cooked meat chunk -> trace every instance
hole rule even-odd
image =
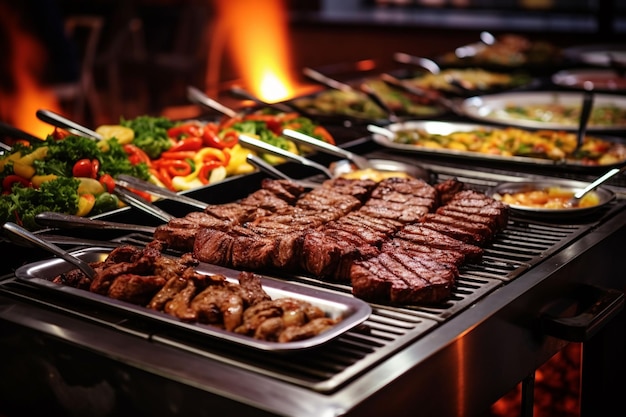
[[[123,274],[116,277],[110,286],[107,295],[112,298],[128,302],[139,305],[146,305],[155,294],[166,284],[166,278],[156,275],[145,276],[132,274]]]

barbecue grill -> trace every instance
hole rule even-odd
[[[396,307],[372,304],[372,314],[364,323],[320,347],[285,353],[260,351],[196,335],[83,300],[50,293],[17,280],[5,264],[5,276],[0,282],[0,351],[4,358],[0,367],[0,405],[8,412],[28,413],[45,405],[49,415],[171,415],[200,416],[227,413],[232,415],[320,417],[397,415],[478,416],[520,382],[524,382],[522,414],[532,415],[533,372],[569,342],[584,342],[582,415],[625,408],[618,400],[624,388],[624,335],[623,290],[626,286],[619,259],[626,234],[626,184],[615,178],[608,185],[619,198],[588,216],[563,222],[512,215],[507,226],[486,249],[483,262],[464,266],[452,297],[441,305]],[[453,161],[442,158],[419,158],[419,164],[432,171],[435,182],[455,178],[480,191],[520,176],[535,178],[566,177],[587,181],[596,173],[502,166],[473,166],[472,161]],[[190,196],[214,203],[233,201],[257,189],[263,174],[252,174],[191,192]],[[359,140],[346,144],[352,151],[371,156],[417,161],[386,150],[369,141]],[[324,282],[305,276],[287,275],[278,277],[302,285],[350,294],[349,286]],[[130,208],[100,216],[115,221],[148,223],[152,220]],[[151,237],[104,230],[102,237],[125,243],[145,244]],[[43,258],[47,255],[10,245],[13,263]],[[160,207],[179,216],[189,209],[170,201],[159,201]],[[285,163],[284,169],[303,176],[312,174]],[[324,164],[328,156],[316,156]],[[35,398],[38,406],[28,406]]]

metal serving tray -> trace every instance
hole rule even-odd
[[[442,156],[474,161],[515,163],[530,166],[555,167],[591,171],[603,170],[623,164],[626,160],[621,160],[618,164],[602,165],[588,165],[568,160],[555,160],[523,156],[512,156],[494,155],[476,152],[441,148],[431,148],[410,144],[397,143],[384,135],[376,133],[372,136],[374,142],[388,149],[430,156]],[[486,124],[427,120],[417,120],[411,121],[394,123],[386,126],[390,131],[409,130],[421,130],[429,134],[443,135],[443,136],[458,132],[466,132],[478,130],[490,131],[496,129],[504,129],[500,126]],[[623,139],[615,137],[608,137],[603,135],[602,139],[613,143],[615,147],[624,147]]]
[[[185,323],[173,316],[141,306],[118,300],[98,294],[64,285],[53,283],[51,279],[76,267],[59,258],[52,258],[23,265],[14,272],[17,279],[59,294],[67,294],[132,315],[134,315],[191,332],[261,350],[279,352],[285,352],[312,348],[323,344],[341,335],[365,321],[370,315],[372,310],[369,304],[349,295],[270,278],[260,275],[263,288],[272,299],[290,297],[309,302],[320,308],[331,318],[341,318],[340,322],[328,330],[308,339],[284,343],[264,341],[211,326],[198,323]],[[110,254],[111,248],[93,247],[70,252],[88,263],[103,260]],[[225,276],[229,281],[236,282],[240,271],[202,263],[195,269],[201,274]]]

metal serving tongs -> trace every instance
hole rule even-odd
[[[95,219],[54,212],[42,212],[35,216],[36,223],[42,226],[58,228],[93,229],[107,229],[133,232],[146,233],[151,235],[154,234],[156,228],[152,226],[114,222]]]
[[[5,136],[14,139],[20,139],[25,140],[30,143],[34,143],[41,142],[42,139],[20,129],[0,121],[0,136]],[[4,142],[0,142],[0,148],[7,151],[11,151],[12,147]]]
[[[583,99],[580,116],[578,129],[577,130],[577,140],[576,151],[578,151],[583,145],[586,133],[587,127],[591,115],[592,107],[593,109],[594,93],[590,90],[586,88],[583,94]]]
[[[302,165],[314,168],[320,171],[329,178],[333,178],[334,176],[332,172],[327,167],[316,162],[280,148],[244,134],[239,134],[239,143],[246,148],[263,153],[269,153],[298,163]]]
[[[199,104],[210,109],[218,111],[222,114],[232,118],[237,117],[238,113],[234,110],[212,99],[199,89],[192,86],[187,86],[187,97],[190,101],[194,103]]]
[[[201,209],[206,209],[209,205],[202,201],[176,193],[160,186],[151,183],[129,175],[121,174],[116,177],[116,184],[129,188],[141,190],[155,196],[165,198],[195,207]]]
[[[384,82],[391,86],[402,90],[414,95],[422,97],[440,105],[446,109],[456,113],[458,110],[458,106],[451,100],[433,92],[408,83],[389,74],[384,73],[379,76]]]
[[[246,158],[247,162],[269,175],[275,178],[287,180],[293,183],[301,186],[307,189],[316,188],[322,185],[321,184],[313,181],[292,178],[265,161],[261,158],[253,154],[248,154]]]
[[[94,269],[86,262],[63,249],[14,223],[10,222],[6,222],[3,226],[4,230],[8,231],[20,239],[40,248],[48,251],[74,265],[82,271],[85,275],[91,279],[95,277],[96,273]]]
[[[159,219],[165,222],[168,222],[176,217],[155,205],[138,196],[129,188],[118,183],[116,183],[113,193],[119,197],[123,202],[132,207],[134,207]]]
[[[304,75],[321,84],[330,88],[345,92],[352,93],[356,92],[364,95],[372,101],[386,113],[390,121],[395,122],[399,120],[399,118],[396,114],[385,102],[371,87],[364,83],[360,84],[358,88],[352,87],[352,86],[327,76],[317,71],[307,67],[306,66],[303,70]]]
[[[102,135],[63,116],[50,110],[41,109],[36,111],[36,115],[40,120],[55,126],[67,130],[74,134],[90,138],[94,140],[103,140]]]

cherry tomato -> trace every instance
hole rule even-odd
[[[93,174],[93,164],[91,160],[87,158],[84,158],[77,161],[74,165],[72,171],[72,175],[75,177],[96,178]]]

